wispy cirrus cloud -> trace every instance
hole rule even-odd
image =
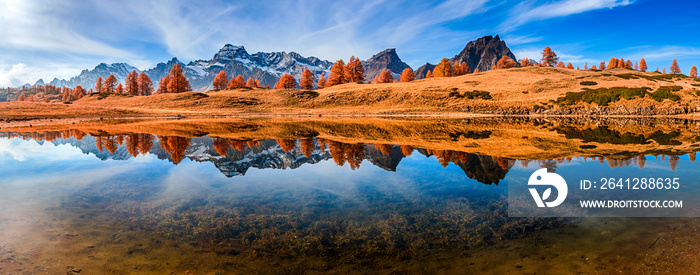
[[[514,7],[511,11],[510,18],[501,24],[501,29],[507,32],[527,23],[532,21],[549,19],[559,17],[563,17],[600,9],[612,8],[620,6],[626,6],[635,2],[632,0],[564,0],[560,1],[550,2],[543,4],[537,5],[535,1],[524,1]]]

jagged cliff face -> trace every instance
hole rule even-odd
[[[490,70],[495,67],[499,59],[504,56],[507,56],[514,60],[517,60],[504,41],[503,42],[497,34],[495,37],[489,36],[485,36],[476,40],[469,42],[461,52],[449,60],[451,65],[456,62],[466,62],[472,72],[476,70],[485,71]],[[428,70],[433,70],[435,65],[427,63],[418,69],[417,69],[415,73],[416,78],[424,78]]]
[[[473,41],[469,42],[461,52],[450,60],[450,64],[454,64],[455,61],[467,63],[472,71],[476,70],[485,71],[490,70],[496,66],[496,64],[501,57],[506,56],[514,60],[517,60],[504,41],[500,40],[500,38],[497,34],[495,37],[490,36],[486,36]]]
[[[394,75],[394,79],[399,79],[404,69],[411,67],[402,61],[397,54],[395,49],[387,49],[373,56],[367,60],[362,62],[365,71],[364,74],[364,79],[369,82],[376,76],[380,74],[384,70],[389,69],[392,73]]]

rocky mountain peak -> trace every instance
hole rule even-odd
[[[390,48],[376,54],[367,60],[362,62],[365,72],[364,74],[365,80],[369,81],[373,79],[375,76],[380,74],[383,70],[388,69],[394,74],[395,78],[401,75],[402,71],[407,68],[410,68],[410,66],[402,61],[399,57],[397,53],[395,48]]]

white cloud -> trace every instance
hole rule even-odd
[[[501,26],[504,31],[508,31],[516,28],[531,21],[547,19],[572,15],[599,9],[610,8],[632,4],[635,1],[629,0],[561,0],[563,1],[550,2],[540,5],[534,5],[532,1],[523,2],[516,6],[511,12],[510,19],[506,20]]]
[[[79,33],[69,25],[65,24],[61,13],[57,13],[55,9],[63,4],[57,1],[53,4],[32,0],[10,0],[0,2],[0,35],[2,39],[0,47],[15,49],[38,49],[44,51],[64,53],[68,52],[72,53],[116,57],[130,57],[131,54],[102,42],[87,37]]]

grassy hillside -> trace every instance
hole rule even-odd
[[[551,68],[527,67],[491,71],[455,77],[422,79],[407,83],[367,84],[351,83],[313,91],[303,90],[234,89],[201,93],[162,94],[145,97],[137,97],[121,95],[91,95],[69,104],[28,103],[24,102],[0,103],[0,118],[13,120],[34,119],[144,117],[166,117],[181,116],[192,117],[266,115],[419,115],[466,116],[475,114],[568,115],[649,115],[691,115],[700,109],[700,79],[679,75],[666,75],[622,69],[599,71],[581,71]]]

